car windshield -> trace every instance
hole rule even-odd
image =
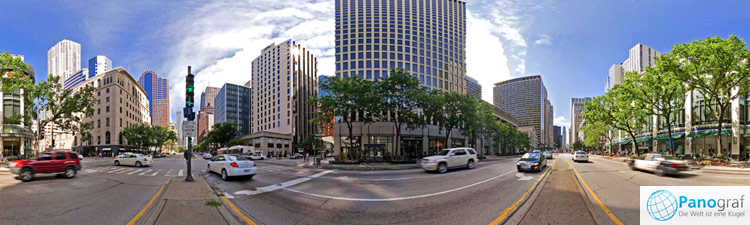
[[[583,152],[577,152],[574,154],[579,155],[584,155],[587,153]]]
[[[551,154],[551,152],[547,151],[545,151],[544,154]]]
[[[540,158],[540,153],[527,153],[522,156],[521,160],[526,161],[538,159]]]
[[[441,155],[443,156],[448,155],[448,154],[450,151],[450,149],[445,149],[441,150],[441,151],[437,153],[437,155]]]

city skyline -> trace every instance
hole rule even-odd
[[[36,33],[29,29],[45,29],[48,33],[43,36],[8,35],[0,38],[0,48],[11,53],[25,55],[26,61],[38,71],[46,71],[46,51],[64,38],[81,44],[81,61],[104,54],[119,66],[131,72],[153,69],[172,81],[171,93],[184,93],[184,67],[191,64],[195,70],[197,90],[203,89],[215,77],[226,78],[226,82],[242,85],[250,77],[250,70],[242,64],[251,61],[267,43],[283,41],[292,37],[308,47],[320,59],[319,75],[334,75],[334,1],[284,2],[263,1],[263,9],[252,7],[252,2],[149,2],[136,0],[127,2],[55,2],[38,6],[33,3],[18,1],[4,1],[4,6],[19,9],[7,12],[8,16],[0,20],[14,33]],[[467,1],[467,75],[476,78],[482,86],[484,100],[491,101],[492,83],[540,73],[548,83],[551,104],[555,107],[555,125],[570,125],[569,104],[571,96],[601,96],[609,67],[627,58],[626,50],[639,43],[649,46],[662,53],[668,52],[673,44],[687,42],[708,36],[726,36],[734,33],[741,37],[750,37],[750,32],[730,27],[744,27],[750,24],[739,16],[750,7],[743,4],[716,4],[705,6],[713,9],[699,14],[706,19],[699,23],[668,16],[677,12],[688,12],[687,16],[700,16],[691,4],[677,4],[672,2],[622,3],[613,14],[600,14],[612,4],[604,2],[584,3],[560,3],[548,8],[537,7],[546,2],[480,1]],[[171,94],[171,115],[184,104],[183,95]],[[208,14],[199,18],[182,17],[184,11],[205,10]],[[243,17],[245,22],[230,24],[220,22],[228,15]],[[172,24],[193,24],[186,28],[202,35],[185,35],[181,28]],[[171,35],[134,35],[142,33],[155,33],[163,29],[176,33]],[[32,15],[48,14],[49,25]],[[95,12],[80,10],[84,5],[100,8]],[[136,32],[124,33],[116,27],[131,27]],[[245,9],[252,13],[237,15],[232,9]],[[153,17],[134,19],[137,14],[153,14]],[[36,81],[44,80],[47,74],[37,73]],[[189,51],[196,51],[200,57],[187,57]],[[659,31],[660,35],[643,35],[648,31]],[[273,28],[263,32],[250,32],[264,27]],[[241,71],[248,76],[237,76],[236,71]],[[588,78],[567,80],[571,76]],[[212,39],[221,43],[209,46]],[[659,23],[649,22],[657,16]],[[650,24],[646,28],[636,24]],[[163,7],[173,9],[162,12]]]

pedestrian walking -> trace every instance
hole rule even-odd
[[[4,153],[2,152],[0,152],[0,162],[5,162],[4,155]]]

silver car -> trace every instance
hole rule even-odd
[[[248,177],[250,180],[257,172],[256,163],[240,155],[219,154],[210,160],[207,166],[207,171],[216,173],[220,173],[222,179],[227,181],[231,177],[237,176],[241,176]]]
[[[587,153],[583,151],[577,151],[573,153],[573,161],[578,162],[588,162],[588,158],[589,160]]]
[[[436,171],[440,173],[445,173],[449,168],[464,167],[471,169],[475,168],[475,164],[478,160],[476,151],[472,148],[453,148],[449,149],[444,149],[440,151],[437,155],[426,157],[422,159],[421,164],[422,168],[427,171]]]

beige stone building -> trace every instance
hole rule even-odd
[[[89,154],[97,153],[107,155],[117,154],[124,151],[131,151],[128,141],[122,137],[122,131],[127,127],[139,124],[150,124],[151,119],[149,115],[149,103],[145,91],[138,83],[125,69],[119,67],[95,76],[73,87],[73,92],[77,91],[86,86],[92,86],[96,88],[94,95],[97,101],[94,105],[94,114],[90,117],[85,117],[83,122],[92,122],[91,136],[91,140],[80,142],[80,134],[77,134],[74,143],[74,149],[85,154]]]

